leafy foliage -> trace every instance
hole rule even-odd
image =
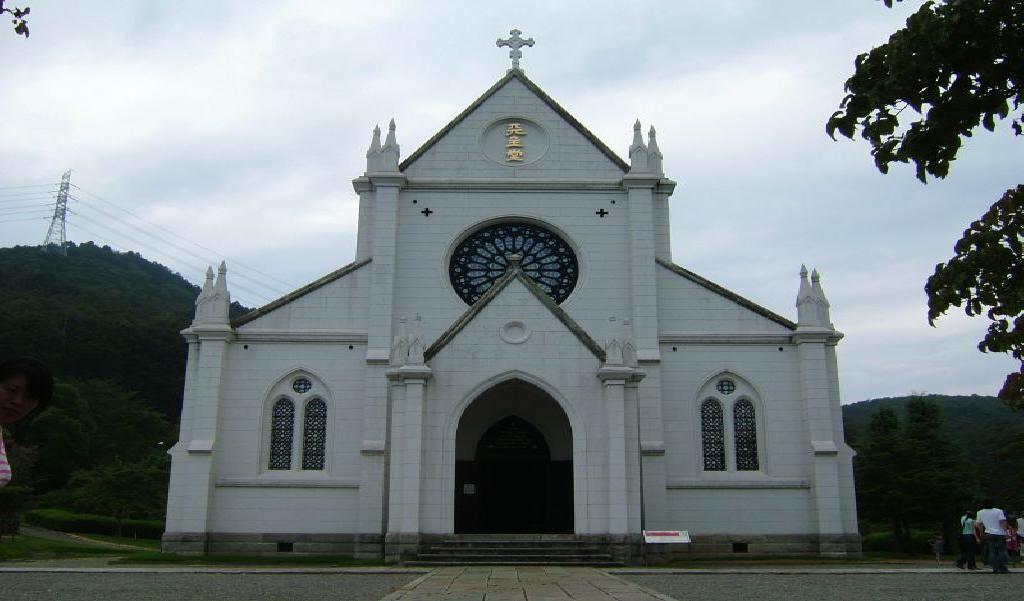
[[[877,169],[886,174],[892,162],[915,163],[917,179],[925,183],[929,174],[944,179],[965,138],[969,138],[979,126],[993,132],[997,121],[1008,119],[1015,134],[1024,134],[1024,0],[931,0],[924,3],[886,43],[856,57],[854,74],[845,83],[846,95],[826,125],[826,131],[834,140],[837,132],[851,140],[857,133],[870,144]],[[978,349],[984,351],[1011,352],[1021,363],[1021,371],[1008,376],[998,396],[1009,406],[1024,410],[1024,258],[1021,253],[1023,187],[1009,190],[980,220],[973,223],[955,247],[956,256],[944,265],[939,265],[927,285],[930,323],[952,306],[964,306],[968,315],[981,314],[984,307],[993,322]],[[912,111],[909,126],[899,121],[908,107]],[[890,8],[895,0],[882,0]]]
[[[25,18],[30,12],[30,8],[4,8],[4,0],[0,0],[0,15],[6,13],[12,16],[12,23],[16,34],[22,35],[27,39],[29,36],[29,30]]]
[[[1024,433],[1024,414],[1016,413],[992,396],[966,396],[924,395],[925,400],[941,408],[945,424],[939,431],[952,447],[965,450],[964,457],[973,475],[966,483],[957,484],[956,489],[968,489],[975,501],[988,496],[1013,509],[1024,508],[1024,448],[1015,452],[1009,450],[1015,439]],[[847,441],[862,458],[871,438],[868,428],[873,417],[881,410],[892,412],[902,423],[907,420],[909,403],[913,397],[897,397],[870,400],[842,406]],[[858,493],[873,485],[871,479],[858,473]],[[877,487],[878,494],[887,494],[883,488]]]
[[[46,362],[59,377],[114,380],[171,419],[177,419],[180,413],[187,347],[179,332],[190,324],[198,288],[164,266],[148,261],[136,253],[121,253],[90,243],[68,245],[66,258],[41,247],[24,246],[0,249],[0,316],[0,337],[5,343],[5,355],[32,355]],[[247,310],[235,302],[232,306],[233,317]]]
[[[862,518],[890,524],[898,551],[911,551],[912,525],[941,525],[951,533],[956,518],[971,501],[976,491],[972,485],[972,472],[960,448],[950,440],[940,407],[922,397],[908,399],[906,406],[907,418],[902,423],[894,410],[882,406],[871,418],[865,434],[860,440],[855,467],[859,511]]]
[[[877,168],[885,174],[892,162],[915,163],[917,176],[923,183],[928,176],[945,177],[965,137],[969,137],[979,125],[992,131],[997,119],[1009,118],[1016,134],[1024,133],[1021,104],[1024,99],[1024,0],[959,0],[926,2],[887,43],[857,57],[854,74],[846,83],[847,94],[826,125],[827,132],[834,138],[836,133],[852,139],[859,129],[861,137],[870,142]],[[913,109],[914,121],[902,128],[900,119],[907,108]]]
[[[1009,191],[978,220],[971,224],[955,247],[955,256],[945,263],[937,265],[925,288],[929,298],[929,317],[930,323],[954,306],[963,306],[967,315],[986,314],[991,321],[986,335],[977,347],[983,352],[1007,352],[1022,363],[1021,371],[1009,374],[998,396],[1013,407],[1024,410],[1024,254],[1021,247],[1024,242],[1024,185]]]
[[[118,460],[89,469],[76,472],[67,486],[72,493],[74,508],[80,511],[114,516],[117,524],[115,536],[121,536],[123,521],[130,518],[151,517],[155,514],[161,515],[167,491],[167,469],[157,457],[129,463]]]
[[[111,381],[57,381],[52,404],[30,419],[10,426],[13,435],[11,463],[18,484],[31,486],[40,492],[60,489],[71,479],[74,472],[121,460],[138,460],[154,456],[163,461],[164,450],[175,435],[171,424],[159,413],[148,407],[133,393]],[[21,460],[27,455],[32,459],[28,463]]]

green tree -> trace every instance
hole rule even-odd
[[[162,463],[151,457],[130,463],[119,460],[75,473],[67,486],[75,509],[82,512],[110,515],[115,518],[117,525],[116,535],[121,537],[124,520],[132,518],[147,518],[162,515],[166,496],[168,472],[166,462]]]
[[[909,547],[910,531],[910,484],[907,480],[905,443],[899,418],[891,409],[883,407],[871,417],[865,433],[861,435],[855,465],[855,472],[858,509],[861,518],[890,524],[896,551],[903,551]]]
[[[31,448],[32,465],[24,465],[12,459],[12,466],[19,483],[29,484],[41,493],[63,488],[73,472],[119,460],[137,460],[151,456],[162,457],[167,446],[174,438],[173,427],[161,414],[147,406],[136,394],[109,380],[57,381],[53,403],[35,417],[12,426],[13,437],[20,447],[25,446]]]
[[[924,398],[915,397],[907,404],[907,420],[902,423],[892,409],[883,406],[870,420],[867,430],[860,439],[855,466],[859,512],[864,519],[886,523],[891,527],[896,551],[907,552],[911,550],[911,531],[913,526],[942,527],[951,541],[955,535],[950,526],[974,495],[974,479],[961,449],[952,442],[940,407]]]
[[[925,2],[887,42],[856,58],[854,75],[845,82],[846,96],[825,127],[834,140],[837,133],[851,139],[858,134],[870,143],[876,166],[884,174],[892,163],[914,163],[917,179],[926,183],[928,175],[945,178],[965,138],[970,138],[979,126],[992,132],[999,121],[1007,121],[1017,136],[1024,132],[1024,0],[938,0]],[[968,315],[976,315],[988,308],[988,317],[994,322],[979,348],[983,351],[1011,352],[1021,363],[1021,372],[1009,375],[999,395],[1009,406],[1021,408],[1024,401],[1024,257],[1021,253],[1022,194],[1019,187],[1010,191],[966,231],[956,248],[957,255],[945,264],[938,265],[927,286],[930,323],[953,306],[964,306]],[[881,0],[890,8],[895,0]]]

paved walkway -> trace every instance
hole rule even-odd
[[[383,601],[672,601],[671,598],[596,569],[560,567],[454,567],[439,569],[416,580],[386,597]]]

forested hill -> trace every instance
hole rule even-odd
[[[190,323],[199,288],[165,267],[132,252],[123,253],[90,243],[69,244],[66,257],[43,247],[0,248],[0,336],[2,356],[32,355],[50,364],[58,377],[86,379],[109,378],[138,393],[142,400],[176,422],[179,414],[187,348],[179,332]],[[232,315],[246,311],[235,302]]]
[[[939,406],[943,413],[948,440],[963,451],[965,459],[973,465],[983,490],[994,497],[1019,499],[1022,492],[1018,489],[1024,469],[1024,453],[1007,451],[1009,445],[1024,434],[1024,413],[1012,411],[995,397],[974,395],[968,396],[954,396],[929,394],[922,397]],[[894,410],[901,421],[905,421],[907,404],[911,396],[868,400],[843,406],[844,425],[848,442],[855,450],[859,446],[858,439],[865,436],[871,418],[882,406]]]
[[[1004,448],[1014,433],[1024,432],[1024,413],[1012,411],[995,397],[974,395],[968,396],[956,396],[929,394],[922,397],[936,404],[943,410],[948,431],[951,439],[966,451],[992,452]],[[911,396],[873,399],[843,406],[843,417],[848,441],[854,446],[858,435],[864,432],[872,416],[883,406],[894,410],[901,419],[905,418],[907,404]]]

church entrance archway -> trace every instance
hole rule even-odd
[[[573,533],[573,489],[572,434],[568,418],[556,401],[539,388],[521,380],[511,380],[497,385],[480,395],[465,411],[460,419],[456,437],[455,490],[455,533]]]

